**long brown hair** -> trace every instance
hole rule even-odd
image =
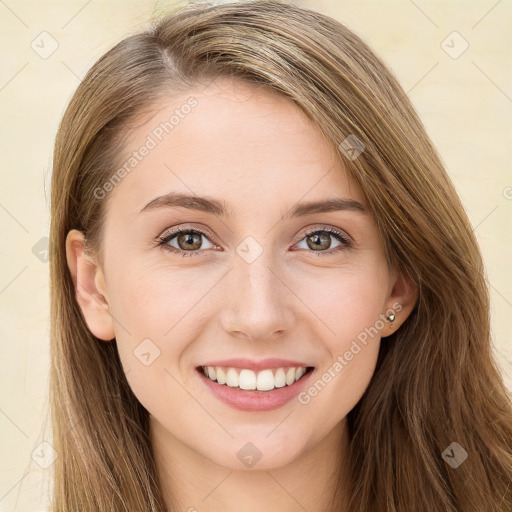
[[[59,455],[54,464],[53,511],[162,511],[166,509],[148,434],[148,414],[129,388],[115,345],[95,338],[87,327],[76,300],[76,287],[67,265],[65,243],[68,231],[75,228],[85,232],[91,253],[101,255],[102,222],[109,200],[97,201],[94,191],[108,180],[119,164],[119,144],[133,122],[158,98],[226,75],[255,83],[288,97],[314,122],[337,151],[346,169],[361,185],[378,224],[390,264],[407,272],[418,288],[418,302],[406,322],[382,344],[375,373],[361,400],[348,415],[350,442],[346,460],[350,473],[350,512],[471,511],[502,512],[512,510],[512,405],[491,350],[489,300],[482,259],[471,225],[441,161],[413,107],[396,78],[363,41],[339,22],[314,11],[277,1],[256,1],[217,5],[199,4],[183,5],[153,21],[145,31],[126,37],[97,61],[79,85],[66,110],[56,138],[51,187],[51,357],[50,404],[54,447]],[[348,158],[341,144],[350,135],[364,144],[364,152],[356,159]],[[464,450],[469,456],[455,469],[442,454],[449,449]]]

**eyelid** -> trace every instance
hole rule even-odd
[[[340,238],[345,249],[353,247],[353,238],[345,231],[330,225],[315,225],[304,229],[293,244],[294,246],[303,240],[305,237],[310,236],[318,232],[326,232]],[[188,224],[186,225],[167,229],[160,235],[156,238],[157,246],[163,246],[167,244],[169,238],[171,239],[183,232],[194,232],[206,237],[214,246],[218,247],[212,240],[214,237],[206,227],[195,227],[194,224]],[[211,252],[205,249],[201,249],[193,251],[184,251],[170,246],[164,248],[177,254],[188,255],[193,255],[204,252]],[[338,248],[325,251],[306,251],[309,252],[326,255],[332,254],[338,252]]]
[[[195,231],[209,238],[216,238],[213,234],[208,228],[201,226],[197,225],[191,224],[187,224],[184,226],[179,226],[166,229],[162,234],[157,237],[157,240],[160,240],[167,237],[167,236],[172,234],[177,235],[181,231]]]
[[[330,225],[315,225],[310,228],[306,228],[299,236],[298,240],[295,244],[301,241],[304,237],[309,236],[317,232],[327,232],[338,236],[344,240],[348,244],[352,244],[353,240],[351,236],[344,230],[334,227]]]
[[[212,236],[207,228],[200,227],[202,228],[193,227],[193,225],[186,225],[167,229],[160,235],[156,239],[156,247],[160,247],[165,250],[175,255],[188,256],[193,256],[204,253],[210,256],[211,250],[202,249],[190,251],[185,251],[168,245],[168,243],[182,232],[192,232],[208,239],[216,250],[220,247],[210,239],[216,238]]]

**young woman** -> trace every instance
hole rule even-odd
[[[337,21],[313,11],[271,0],[218,5],[191,4],[161,18],[148,30],[126,38],[99,59],[80,84],[65,113],[56,140],[52,180],[51,263],[51,415],[55,450],[54,511],[278,511],[409,512],[413,511],[504,512],[512,509],[512,407],[491,352],[488,296],[481,255],[468,218],[423,125],[391,72],[358,37]]]

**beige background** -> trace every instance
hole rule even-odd
[[[52,145],[60,117],[75,87],[96,59],[123,36],[137,30],[155,9],[160,9],[166,2],[135,0],[111,1],[91,0],[34,1],[0,0],[0,28],[2,36],[2,62],[0,74],[0,96],[2,131],[0,213],[2,240],[0,279],[1,328],[0,463],[0,511],[21,510],[46,510],[44,483],[52,469],[42,469],[30,456],[42,441],[52,439],[41,429],[47,401],[49,354],[49,303],[48,264],[44,260],[44,239],[49,229],[49,181]],[[512,345],[509,337],[512,326],[512,280],[509,266],[512,261],[512,204],[511,141],[512,95],[511,36],[512,2],[491,0],[453,1],[407,0],[391,1],[322,0],[317,2],[295,1],[331,15],[360,35],[393,69],[412,100],[439,151],[460,194],[481,245],[487,267],[492,300],[492,320],[496,356],[508,387],[512,390]],[[466,40],[469,47],[455,59]],[[59,47],[48,56],[53,44]]]

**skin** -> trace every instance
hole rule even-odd
[[[179,504],[177,510],[227,512],[328,510],[333,490],[329,478],[342,459],[349,439],[345,417],[362,396],[374,372],[381,339],[400,327],[414,306],[418,292],[407,278],[387,267],[383,245],[362,189],[349,175],[320,132],[293,103],[254,85],[223,79],[187,94],[160,102],[131,134],[124,149],[126,156],[141,146],[154,128],[192,95],[199,103],[111,192],[105,222],[103,263],[83,252],[83,234],[73,229],[67,236],[68,265],[77,285],[77,298],[91,332],[102,340],[115,342],[131,389],[151,415],[150,433],[168,501]],[[194,368],[208,360],[242,357],[257,359],[280,357],[302,361],[316,368],[311,383],[328,371],[362,331],[371,326],[397,302],[402,307],[391,326],[387,321],[356,356],[306,405],[294,400],[273,412],[242,412],[222,403],[204,385]],[[226,217],[179,208],[164,208],[138,213],[151,199],[172,191],[225,200],[230,215]],[[178,226],[207,231],[198,255],[183,257],[156,246],[155,238]],[[298,202],[335,198],[353,199],[364,205],[368,212],[338,211],[281,219]],[[306,231],[333,227],[348,235],[353,245],[345,247],[334,235],[320,251],[308,247]],[[237,246],[250,235],[262,249],[261,255],[249,264],[236,253]],[[134,350],[147,338],[161,353],[148,367],[134,356]],[[263,457],[249,469],[236,455],[247,442],[253,443]],[[182,252],[191,251],[186,239],[181,241]],[[177,236],[168,245],[179,248]],[[334,253],[319,256],[319,251]]]

